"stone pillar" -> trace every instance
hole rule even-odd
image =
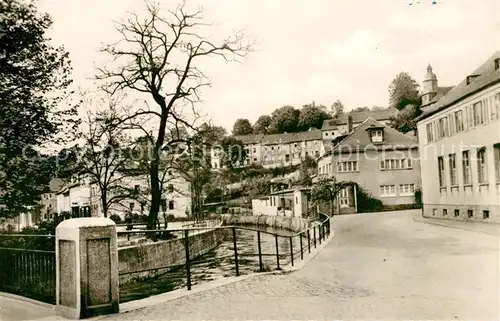
[[[77,218],[63,221],[56,227],[56,304],[57,314],[70,319],[80,319],[102,314],[115,313],[119,312],[119,293],[118,258],[116,224],[108,218]]]

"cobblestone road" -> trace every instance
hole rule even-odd
[[[143,309],[106,317],[102,320],[329,320],[335,319],[350,320],[399,320],[403,319],[472,320],[499,320],[499,275],[498,237],[494,236],[430,225],[413,221],[414,212],[365,214],[337,217],[334,224],[335,238],[302,270],[286,275],[261,276]]]

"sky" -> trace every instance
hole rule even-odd
[[[441,86],[451,86],[458,83],[500,48],[500,0],[436,0],[434,5],[432,0],[227,0],[186,0],[191,8],[202,4],[206,22],[214,23],[208,32],[215,40],[241,29],[255,42],[254,51],[241,63],[214,62],[202,67],[211,80],[213,86],[203,91],[202,102],[197,107],[207,119],[230,130],[237,118],[248,118],[253,124],[260,115],[269,114],[275,109],[284,105],[300,106],[313,102],[329,106],[339,98],[348,110],[360,106],[388,106],[388,86],[398,72],[407,71],[419,84],[423,80],[427,65],[431,64]],[[128,17],[130,12],[138,12],[145,7],[142,0],[39,0],[39,9],[50,14],[54,23],[49,34],[55,44],[62,44],[69,51],[73,66],[73,77],[76,85],[84,89],[93,88],[94,83],[88,79],[96,75],[96,68],[109,61],[98,49],[119,39],[119,35],[114,28],[114,23]],[[174,8],[180,2],[159,0],[163,8]]]

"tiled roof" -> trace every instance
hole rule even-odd
[[[470,74],[471,75],[480,75],[468,85],[467,86],[466,77],[456,86],[450,90],[440,99],[434,104],[426,108],[422,108],[422,114],[416,119],[419,121],[424,119],[458,102],[463,99],[480,91],[500,81],[500,69],[495,70],[494,60],[500,57],[500,51],[496,51],[489,59]]]
[[[369,118],[364,123],[357,127],[354,131],[335,146],[333,150],[334,153],[338,152],[342,152],[344,148],[350,151],[355,151],[367,149],[367,150],[376,148],[388,148],[393,147],[402,148],[415,147],[417,146],[417,142],[416,138],[408,136],[371,118]],[[375,144],[371,142],[369,135],[366,130],[372,127],[377,128],[384,127],[384,142]]]
[[[358,124],[363,122],[367,119],[370,118],[374,119],[378,121],[388,120],[392,117],[397,116],[398,110],[394,108],[386,108],[388,109],[375,110],[356,112],[350,112],[343,115],[338,119],[334,120],[333,119],[329,120],[325,120],[323,123],[322,130],[336,129],[338,125],[343,125],[347,124],[348,116],[351,116],[353,124]]]
[[[265,145],[279,144],[304,141],[317,140],[322,140],[322,134],[321,130],[317,129],[312,129],[308,131],[289,133],[277,134],[269,135],[265,135],[262,140],[262,144]]]
[[[234,136],[234,138],[240,140],[245,144],[252,144],[259,143],[262,139],[264,136],[264,134],[257,134],[253,135],[248,135],[238,136]]]

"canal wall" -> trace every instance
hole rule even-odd
[[[159,275],[168,272],[169,268],[165,268],[166,266],[181,265],[185,263],[185,240],[183,238],[182,238],[124,247],[118,249],[120,284],[130,283]],[[205,232],[192,235],[188,237],[189,243],[190,259],[194,259],[209,252],[220,244],[224,239],[228,231],[224,229],[214,229]]]
[[[312,223],[309,219],[293,217],[277,216],[270,216],[266,215],[252,216],[226,215],[222,215],[222,219],[225,225],[245,225],[262,226],[266,226],[276,228],[280,228],[290,230],[296,232],[304,230],[310,227]]]

